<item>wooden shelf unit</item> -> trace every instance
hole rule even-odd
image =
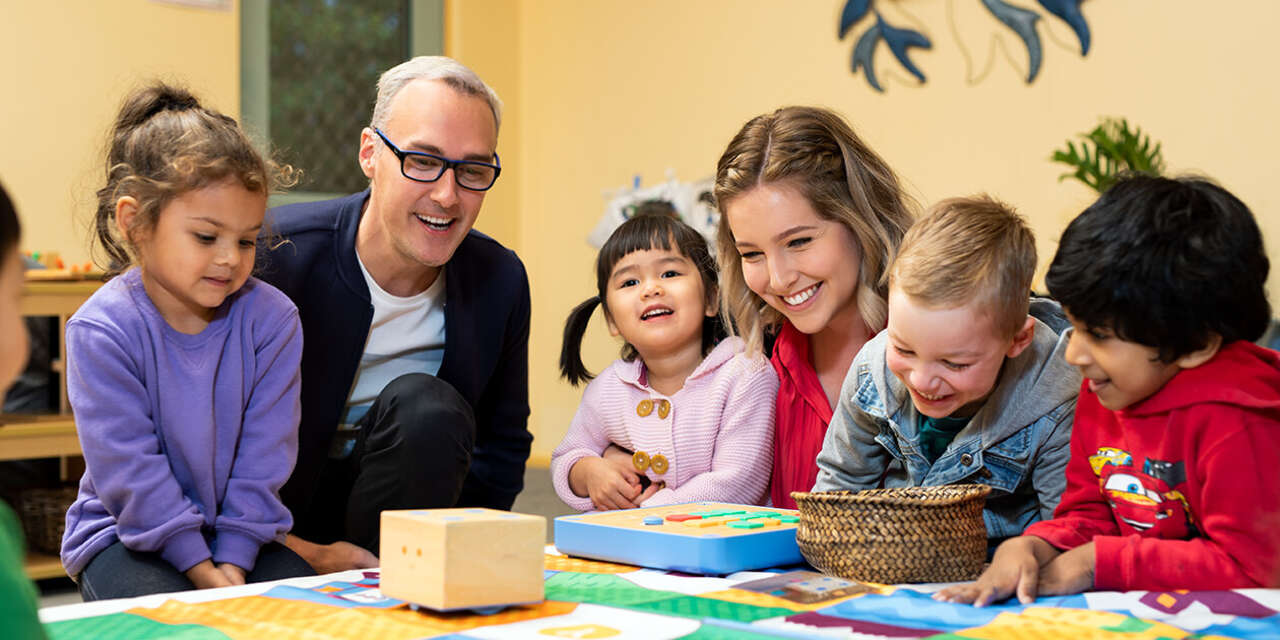
[[[0,414],[0,460],[12,460],[79,455],[80,449],[73,418],[69,415],[46,415]]]
[[[63,577],[67,576],[58,556],[32,552],[27,552],[24,567],[29,580],[37,580]]]

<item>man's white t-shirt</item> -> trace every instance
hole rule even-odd
[[[408,297],[394,296],[381,288],[371,276],[357,253],[357,260],[367,283],[374,311],[368,337],[330,454],[330,458],[345,458],[350,454],[355,441],[354,425],[365,415],[381,391],[396,378],[407,373],[437,374],[443,359],[446,335],[444,306],[445,300],[445,280],[443,267],[434,281],[424,292]]]

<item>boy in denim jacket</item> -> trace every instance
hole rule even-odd
[[[1073,327],[1065,357],[1087,378],[1080,392],[1063,499],[1053,519],[1037,523],[1000,546],[991,565],[976,582],[945,589],[936,598],[981,606],[1016,594],[1025,604],[1039,595],[1057,595],[1089,590],[1209,590],[1280,586],[1280,354],[1251,343],[1265,331],[1271,315],[1265,289],[1269,266],[1260,231],[1250,210],[1230,193],[1204,179],[1133,177],[1116,183],[1067,227],[1046,278],[1050,292],[1062,302]]]
[[[1028,299],[1037,257],[1033,235],[1021,217],[1005,205],[985,196],[942,200],[909,230],[889,271],[889,316],[887,329],[863,346],[844,382],[838,405],[817,461],[819,472],[814,491],[977,483],[991,486],[983,514],[990,543],[1019,534],[1028,524],[1051,517],[1064,489],[1064,471],[1080,374],[1063,360],[1066,322],[1055,302]]]

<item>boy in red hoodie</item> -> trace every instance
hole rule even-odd
[[[1045,280],[1051,294],[1061,302],[1074,328],[1064,357],[1085,375],[1076,410],[1065,493],[1052,519],[1036,523],[999,547],[989,567],[976,582],[943,589],[935,598],[981,606],[1015,595],[1025,604],[1038,596],[1097,590],[1219,589],[1280,586],[1280,354],[1252,344],[1267,328],[1271,313],[1265,290],[1269,264],[1254,216],[1236,197],[1204,179],[1132,177],[1120,181],[1067,226]]]

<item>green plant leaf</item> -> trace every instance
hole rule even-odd
[[[1067,141],[1066,151],[1055,150],[1051,156],[1053,162],[1068,165],[1072,170],[1059,176],[1059,181],[1074,178],[1099,192],[1105,191],[1123,171],[1159,175],[1165,171],[1161,143],[1152,141],[1149,135],[1123,118],[1104,118],[1102,122],[1091,130],[1078,135],[1079,147],[1071,140]]]

